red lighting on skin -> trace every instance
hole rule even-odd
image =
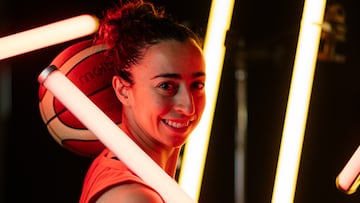
[[[194,203],[193,199],[188,194],[163,170],[137,145],[102,111],[80,90],[62,73],[55,66],[49,66],[48,68],[44,69],[38,78],[38,81],[51,92],[70,111],[91,131],[120,159],[135,173],[154,189],[157,190],[164,200],[171,203]]]

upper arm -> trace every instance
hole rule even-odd
[[[100,196],[96,202],[99,203],[163,203],[163,201],[159,194],[153,190],[143,185],[134,183],[135,184],[127,184],[116,186],[107,191]]]

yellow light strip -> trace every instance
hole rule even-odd
[[[213,0],[211,6],[204,46],[204,54],[207,67],[207,79],[205,88],[207,104],[204,111],[203,116],[198,126],[193,132],[185,146],[179,177],[179,184],[194,200],[198,200],[200,191],[204,168],[207,154],[208,144],[211,132],[213,118],[215,110],[219,86],[221,78],[223,64],[225,52],[225,46],[224,46],[226,34],[230,26],[234,4],[234,0]]]
[[[272,203],[292,203],[294,198],[303,142],[309,103],[310,100],[314,73],[316,65],[317,56],[324,13],[326,4],[326,0],[305,0],[296,53],[293,70],[292,80],[289,95],[280,149],[272,199]]]
[[[78,38],[94,33],[98,28],[98,20],[96,17],[89,15],[86,14],[74,17],[53,23],[18,33],[4,37],[0,38],[0,60],[32,51]]]

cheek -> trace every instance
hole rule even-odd
[[[171,99],[167,98],[155,93],[156,92],[147,92],[145,96],[141,99],[141,101],[139,105],[140,105],[144,106],[141,108],[144,108],[151,112],[156,112],[156,114],[161,114],[165,113],[171,109],[171,103],[172,105]]]
[[[197,110],[197,112],[202,113],[204,109],[206,104],[206,100],[205,96],[201,96],[203,97],[199,97],[194,100],[194,104]]]
[[[167,114],[170,110],[171,112],[172,106],[173,108],[173,103],[171,99],[161,97],[157,97],[155,101],[155,104],[154,109],[156,108],[159,114]]]

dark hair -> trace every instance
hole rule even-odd
[[[130,1],[124,4],[119,5],[107,10],[104,17],[100,23],[100,29],[95,39],[106,43],[109,48],[107,55],[108,59],[106,64],[111,65],[115,68],[116,73],[124,79],[131,83],[132,82],[131,75],[129,72],[130,65],[136,64],[143,55],[144,50],[149,46],[158,43],[162,41],[171,39],[179,41],[185,41],[188,39],[193,39],[201,46],[200,38],[194,32],[184,25],[177,22],[171,17],[166,15],[163,8],[156,8],[152,3],[141,0],[136,1]]]

